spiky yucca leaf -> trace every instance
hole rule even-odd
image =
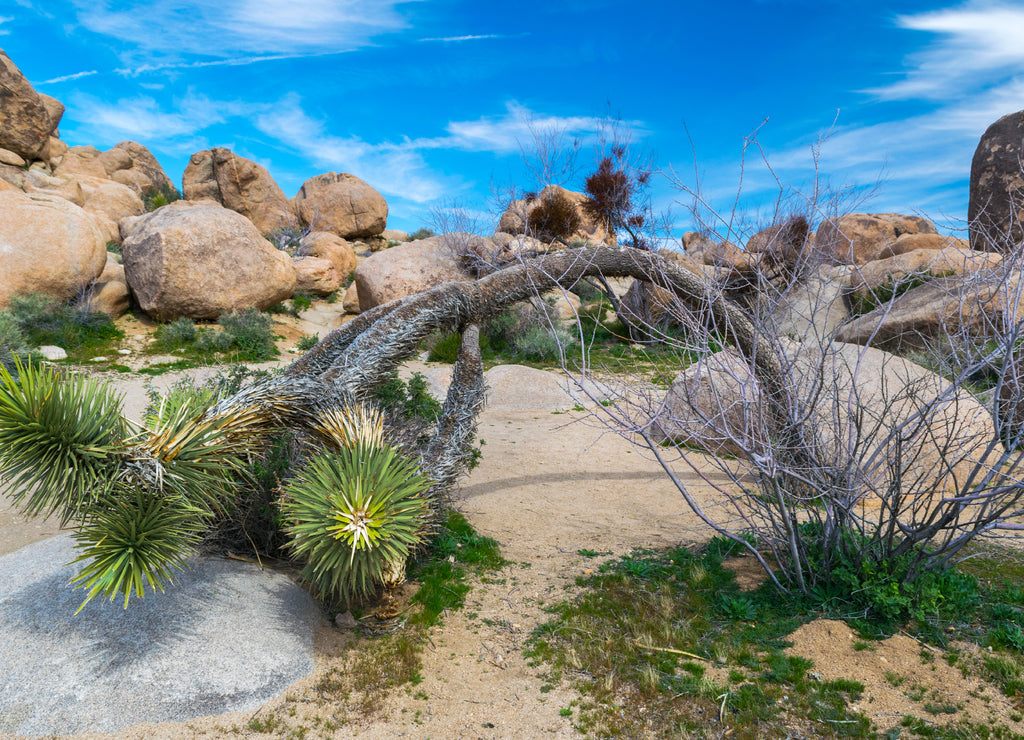
[[[97,508],[87,524],[75,532],[74,536],[82,553],[74,562],[89,561],[72,581],[76,587],[88,589],[88,593],[78,611],[98,595],[112,600],[123,596],[125,609],[131,596],[142,597],[146,586],[163,592],[166,584],[174,582],[174,571],[184,570],[186,559],[193,554],[205,523],[203,518],[180,502],[139,489],[129,492],[122,488],[117,496],[109,497],[106,506]]]
[[[393,447],[357,444],[331,452],[324,452],[310,459],[285,488],[281,504],[287,531],[292,539],[289,546],[297,556],[305,560],[304,573],[325,597],[346,600],[371,593],[389,573],[398,569],[422,538],[427,506],[421,495],[430,486],[430,480],[418,472],[415,463],[399,454]]]
[[[358,444],[381,448],[384,444],[384,416],[381,411],[373,407],[360,404],[347,404],[339,408],[333,408],[320,412],[309,430],[322,441],[334,448],[351,448]]]
[[[118,474],[126,447],[127,427],[121,414],[120,399],[107,385],[79,375],[59,375],[55,369],[30,363],[23,365],[17,363],[18,381],[0,365],[0,471],[8,480],[8,487],[15,503],[23,513],[31,515],[58,513],[62,524],[80,517],[99,499]]]

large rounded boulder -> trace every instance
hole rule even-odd
[[[212,200],[250,219],[261,232],[265,234],[288,224],[290,215],[287,197],[265,168],[252,161],[234,154],[230,149],[218,147],[193,154],[183,176],[183,196],[189,200]]]
[[[1009,252],[1019,247],[1024,240],[1022,221],[1024,216],[1024,172],[1021,162],[1024,155],[1024,111],[1019,111],[1001,118],[990,126],[981,137],[972,161],[969,190],[968,220],[972,248],[978,250]]]
[[[0,191],[0,308],[5,307],[13,295],[35,292],[43,293],[64,300],[72,299],[86,286],[92,283],[102,271],[106,262],[105,238],[92,215],[65,199],[52,194],[40,193],[27,194],[17,191]]]
[[[268,242],[248,219],[235,212],[212,203],[179,201],[135,220],[131,225],[122,248],[126,278],[142,309],[152,317],[165,322],[182,316],[198,319],[214,319],[224,313],[252,307],[264,309],[293,295],[296,285],[296,271],[289,256]]]
[[[50,134],[57,129],[58,115],[54,121],[55,112],[48,109],[47,104],[5,53],[0,49],[0,148],[6,149],[30,161],[45,158],[48,152]]]
[[[836,343],[824,350],[817,342],[783,344],[790,364],[786,380],[797,398],[809,404],[806,431],[815,438],[818,455],[830,465],[844,466],[850,453],[857,456],[869,487],[881,494],[893,460],[901,460],[904,482],[913,485],[917,494],[956,488],[977,464],[983,468],[999,456],[988,448],[996,433],[990,411],[964,389],[950,389],[947,380],[918,365],[876,348]],[[713,453],[766,454],[767,411],[758,382],[734,350],[725,350],[698,360],[678,374],[651,426],[653,439],[698,447]],[[899,436],[890,431],[903,428],[902,447],[897,451]]]
[[[446,282],[472,279],[461,269],[458,256],[453,249],[449,235],[443,235],[404,244],[377,252],[361,263],[355,270],[355,283],[358,294],[360,310],[366,311],[378,305],[424,291]]]
[[[380,235],[386,228],[388,209],[386,201],[375,189],[359,178],[351,174],[330,172],[308,179],[291,202],[293,210],[303,224],[316,230],[331,232],[345,239],[355,239]]]

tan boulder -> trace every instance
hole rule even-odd
[[[50,135],[56,127],[56,123],[52,121],[45,102],[7,55],[0,49],[0,147],[11,151],[29,161],[43,158],[48,149]]]
[[[101,151],[93,146],[87,145],[83,146],[72,146],[64,153],[54,170],[55,174],[59,177],[91,177],[109,179],[109,173],[100,158]]]
[[[682,234],[681,241],[685,253],[698,260],[703,261],[701,254],[714,246],[717,242],[704,233],[696,231],[689,231]]]
[[[344,311],[348,314],[357,314],[361,313],[357,284],[353,282],[346,288],[342,303]]]
[[[400,298],[419,293],[446,282],[471,279],[460,267],[458,260],[444,240],[443,235],[426,239],[407,243],[374,253],[356,268],[355,277],[361,311],[366,311],[378,305]]]
[[[297,281],[295,291],[296,293],[322,296],[334,293],[340,286],[340,279],[332,261],[311,256],[302,256],[293,258]]]
[[[55,176],[70,178],[90,177],[111,180],[131,188],[137,195],[141,195],[174,190],[173,182],[169,179],[148,149],[137,142],[125,141],[106,151],[101,151],[92,146],[75,146],[68,149],[59,160],[54,170]]]
[[[308,179],[291,202],[291,207],[302,223],[319,231],[328,231],[346,239],[378,236],[385,230],[388,212],[387,202],[376,190],[359,178],[351,174],[330,172]]]
[[[106,265],[94,283],[85,290],[76,300],[76,307],[93,312],[101,312],[116,318],[127,312],[130,306],[131,295],[127,283],[123,266],[114,260],[112,255],[108,253]]]
[[[964,276],[935,278],[899,296],[892,302],[863,315],[842,327],[837,334],[837,339],[842,342],[865,344],[896,352],[924,349],[943,336],[965,333],[976,336],[991,336],[1005,319],[1024,320],[1024,307],[1018,297],[1024,293],[1021,273],[1013,272],[1004,275],[1004,270],[987,270]]]
[[[935,226],[923,218],[896,214],[876,214],[852,213],[822,221],[815,238],[815,253],[837,264],[852,264],[861,265],[871,261],[893,256],[892,246],[902,234],[936,233]]]
[[[0,148],[0,164],[3,164],[15,167],[24,167],[26,160],[19,155],[9,150]]]
[[[288,224],[291,218],[287,197],[265,168],[252,161],[237,155],[227,148],[214,148],[193,154],[183,176],[183,196],[188,200],[212,200],[247,217],[265,234]]]
[[[146,147],[134,141],[125,141],[117,144],[111,149],[100,154],[100,159],[107,170],[109,179],[128,186],[141,195],[163,192],[177,192],[173,181],[168,177],[156,159]]]
[[[253,307],[264,309],[292,296],[296,285],[296,272],[289,255],[273,247],[244,216],[213,203],[178,201],[137,219],[132,225],[122,248],[127,280],[142,309],[157,320],[166,321],[183,316],[198,319],[218,318],[222,313]]]
[[[898,256],[915,250],[940,250],[950,247],[970,250],[969,241],[965,239],[941,235],[936,233],[906,233],[899,236],[890,248],[893,256]]]
[[[357,264],[357,258],[353,249],[347,241],[330,232],[313,231],[307,234],[300,240],[298,253],[330,261],[333,265],[340,281],[346,281],[356,268]]]
[[[548,185],[534,197],[514,200],[508,207],[501,217],[497,231],[515,235],[534,232],[530,226],[532,214],[549,199],[553,197],[562,197],[568,200],[573,206],[580,222],[579,228],[567,238],[567,241],[582,240],[595,244],[606,244],[614,246],[617,242],[614,233],[609,233],[600,220],[593,217],[583,205],[591,200],[586,194],[568,190],[557,185]]]
[[[394,242],[401,243],[409,241],[409,234],[405,231],[393,229],[386,229],[382,232],[381,236],[390,242]]]
[[[106,261],[105,239],[90,214],[64,199],[51,194],[4,191],[0,193],[0,307],[6,306],[12,295],[39,292],[65,300],[73,298],[86,286],[92,283],[101,272]]]
[[[992,269],[1002,263],[1002,255],[998,253],[974,251],[966,248],[948,246],[941,249],[919,249],[888,258],[872,261],[854,269],[851,274],[847,292],[855,303],[866,300],[887,301],[894,286],[911,281],[925,281],[938,277],[948,277]]]
[[[844,344],[830,344],[824,354],[820,343],[785,344],[793,366],[787,379],[798,399],[816,399],[806,429],[819,446],[821,458],[841,467],[846,463],[858,425],[863,434],[854,453],[869,483],[867,494],[885,494],[895,454],[895,440],[885,438],[889,430],[904,427],[906,439],[900,452],[903,481],[912,481],[918,498],[907,505],[926,508],[938,503],[927,495],[956,487],[974,464],[988,461],[986,446],[995,434],[990,412],[965,389],[953,394],[929,415],[928,424],[911,423],[918,411],[949,388],[947,381],[923,367],[875,348]],[[730,349],[701,359],[678,374],[650,428],[655,441],[671,440],[717,453],[725,452],[740,455],[764,454],[767,423],[759,386],[744,362]]]
[[[37,93],[39,99],[46,111],[49,119],[51,137],[58,137],[58,127],[65,111],[65,106],[58,100],[46,94]]]

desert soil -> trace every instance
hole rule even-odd
[[[313,726],[314,715],[341,726],[330,732],[311,731],[310,737],[411,738],[568,738],[576,736],[572,718],[559,712],[579,698],[567,684],[548,690],[542,668],[529,665],[521,650],[531,630],[547,618],[543,607],[572,595],[575,577],[592,571],[601,560],[580,555],[580,549],[622,555],[637,547],[657,548],[699,543],[709,536],[655,462],[644,458],[628,441],[586,422],[583,413],[533,409],[483,411],[478,434],[485,442],[481,464],[465,480],[455,503],[479,532],[498,539],[509,565],[472,589],[464,610],[446,615],[442,624],[432,629],[423,653],[422,682],[390,691],[381,710],[368,717],[322,701],[315,682],[334,665],[352,635],[325,622],[318,633],[318,670],[255,712],[206,717],[175,724],[141,725],[115,735],[119,738],[184,738],[259,737],[246,727],[252,718],[276,717],[285,721],[284,727]],[[844,623],[818,620],[794,632],[792,652],[811,658],[820,677],[856,679],[868,687],[858,706],[882,729],[896,725],[904,713],[941,721],[998,719],[1020,733],[1024,726],[1009,721],[1010,707],[997,689],[965,679],[942,659],[922,660],[922,645],[900,634],[867,650],[854,648],[857,641]],[[0,555],[58,532],[55,522],[25,521],[0,498]],[[304,333],[326,333],[338,320],[328,311],[282,327],[288,346]],[[142,379],[123,375],[114,377],[126,395],[126,412],[138,416],[146,401]],[[964,706],[954,715],[929,716],[922,707],[927,700]],[[699,495],[709,487],[698,475],[721,476],[709,463],[706,469],[688,474],[687,481]],[[743,562],[736,564],[744,584],[756,583],[758,576]],[[921,686],[927,696],[916,703],[909,698],[911,686]],[[166,386],[175,376],[161,376],[157,385]],[[135,342],[145,343],[145,329],[140,329]]]

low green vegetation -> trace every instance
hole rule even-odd
[[[123,332],[116,327],[112,319],[105,313],[91,313],[42,294],[33,293],[11,297],[7,310],[0,311],[0,354],[9,361],[12,354],[24,354],[32,348],[47,345],[55,345],[80,358],[88,358],[110,350],[112,343],[123,337]]]
[[[528,654],[548,671],[549,682],[570,680],[585,697],[574,722],[587,736],[777,738],[790,737],[1019,737],[1006,729],[954,719],[961,708],[919,690],[922,719],[909,717],[896,729],[874,727],[867,717],[849,708],[865,691],[855,675],[832,681],[821,680],[809,660],[785,653],[786,637],[801,625],[820,617],[845,620],[860,632],[859,648],[872,651],[875,640],[899,630],[913,635],[937,655],[947,648],[946,660],[963,672],[995,683],[1024,712],[1024,604],[1024,555],[1004,552],[967,561],[960,569],[914,583],[913,591],[898,598],[881,598],[878,588],[861,590],[868,577],[837,584],[835,591],[805,597],[782,595],[768,582],[753,591],[742,593],[724,562],[738,547],[718,538],[697,550],[640,551],[600,566],[597,573],[577,580],[578,595],[551,608],[552,618],[533,632]],[[969,659],[949,646],[952,640],[970,641],[984,648],[980,659]],[[945,729],[933,723],[936,714],[950,714],[954,725]],[[903,691],[904,677],[891,672],[889,683]]]
[[[151,188],[143,193],[143,203],[147,212],[151,212],[181,199],[181,194],[174,186],[167,183],[163,183],[157,188]]]
[[[272,318],[253,308],[222,315],[218,322],[218,328],[198,326],[193,320],[183,317],[158,327],[155,336],[153,351],[185,352],[196,359],[204,361],[260,362],[272,359],[278,354],[274,341],[275,337],[272,328]]]

